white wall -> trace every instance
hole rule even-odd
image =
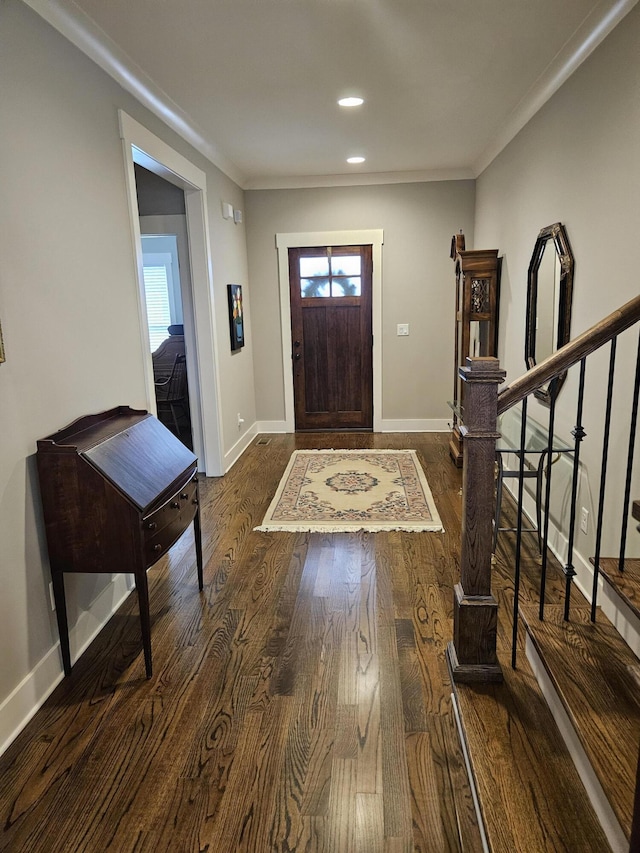
[[[251,342],[239,356],[232,357],[228,341],[226,283],[248,284],[244,228],[224,221],[219,213],[222,199],[243,208],[243,191],[143,108],[105,74],[18,0],[0,2],[0,313],[7,360],[0,367],[0,623],[0,747],[31,701],[36,701],[60,672],[57,628],[48,597],[49,574],[35,471],[35,441],[83,415],[118,405],[147,406],[136,294],[137,282],[126,195],[124,161],[118,125],[118,108],[123,109],[206,172],[213,269],[216,332],[218,336],[225,453],[239,440],[235,413],[243,411],[249,425],[255,420]],[[126,590],[121,577],[112,585],[108,576],[66,576],[73,647],[80,647]]]
[[[640,228],[640,7],[636,7],[477,180],[476,245],[497,245],[504,254],[502,288],[499,355],[511,381],[523,372],[526,284],[528,265],[539,229],[560,220],[565,225],[575,258],[572,336],[576,336],[640,292],[640,282],[634,248]],[[577,544],[583,560],[594,554],[594,533],[599,484],[608,352],[589,359],[584,421],[588,436],[582,447],[583,469],[578,507],[585,506],[592,514],[589,535],[578,533]],[[610,474],[605,532],[606,553],[611,554],[619,535],[620,512],[624,488],[624,455],[628,442],[629,406],[633,390],[637,330],[620,338],[612,443],[613,451]],[[575,420],[577,371],[573,371],[561,392],[558,404],[559,430],[567,435]],[[555,520],[567,532],[567,494],[557,507]],[[640,458],[637,464],[632,498],[640,498]],[[629,521],[631,549],[638,554],[638,535]],[[546,413],[535,405],[533,417],[544,418]]]
[[[275,245],[275,233],[372,229],[384,229],[382,285],[383,372],[382,379],[382,418],[388,421],[447,420],[451,414],[446,402],[451,398],[453,381],[454,277],[449,252],[451,235],[463,228],[469,249],[473,247],[474,181],[458,181],[353,187],[252,191],[246,191],[246,223],[253,310],[261,322],[254,327],[255,352],[256,404],[259,421],[281,421],[284,417],[283,375],[277,256]],[[396,337],[397,323],[410,323],[410,337]]]

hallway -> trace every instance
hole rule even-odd
[[[151,682],[144,679],[135,594],[124,605],[2,759],[2,849],[40,851],[162,850],[179,851],[292,850],[367,851],[440,850],[477,849],[475,815],[453,721],[444,653],[451,609],[451,572],[458,546],[460,473],[450,464],[443,435],[272,435],[269,445],[252,445],[226,477],[201,482],[205,591],[198,595],[191,534],[186,534],[168,557],[149,571],[155,672]],[[294,447],[416,447],[424,464],[447,534],[254,534]]]
[[[461,472],[448,459],[448,434],[349,434],[268,435],[265,445],[254,442],[226,477],[201,481],[205,590],[198,594],[192,533],[188,533],[149,573],[155,677],[145,680],[135,594],[131,596],[0,760],[1,851],[152,851],[228,853],[235,851],[325,851],[329,853],[397,853],[401,851],[481,851],[481,842],[453,715],[444,651],[451,634],[452,590],[458,565]],[[415,448],[425,469],[446,533],[304,534],[255,533],[292,451],[297,448],[368,447]],[[529,690],[524,654],[521,674],[508,672],[509,582],[495,577],[501,605],[499,646],[507,685],[494,695],[507,708],[509,689]],[[544,806],[552,810],[562,799],[561,771]],[[544,785],[544,779],[522,779],[526,792]],[[574,803],[569,821],[582,819]],[[523,738],[519,719],[511,727]]]

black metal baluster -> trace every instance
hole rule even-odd
[[[542,555],[540,589],[539,614],[539,620],[544,620],[544,602],[546,591],[547,549],[550,515],[551,473],[552,465],[553,440],[555,417],[555,412],[557,395],[550,386],[551,396],[551,400],[549,418],[549,428],[548,445],[546,453],[546,460],[547,466],[545,488],[545,515],[542,539]]]
[[[512,668],[516,669],[517,657],[517,641],[519,614],[519,600],[522,530],[522,516],[524,481],[524,471],[525,453],[527,409],[528,400],[526,396],[522,401],[522,417],[520,441],[517,512],[515,566],[514,591],[513,627],[512,642]]]
[[[639,333],[638,344],[638,350],[636,364],[634,391],[630,429],[624,501],[623,506],[621,542],[618,570],[624,572],[624,562],[626,547],[627,531],[630,502],[631,485],[633,466],[633,461],[637,426],[639,398],[640,394],[640,335]]]
[[[586,365],[586,357],[580,361],[580,372],[576,424],[572,434],[575,440],[574,459],[574,465],[572,483],[571,508],[567,561],[563,569],[565,576],[565,596],[564,619],[569,620],[571,582],[576,573],[573,564],[574,541],[575,535],[577,494],[578,488],[580,444],[586,435],[582,425],[582,417],[584,396]]]
[[[599,576],[599,565],[601,550],[604,507],[610,433],[616,352],[617,342],[617,336],[611,340],[611,348],[609,368],[607,398],[603,443],[597,523],[593,578],[591,612],[591,621],[595,623],[596,617],[598,580]]]

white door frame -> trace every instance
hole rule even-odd
[[[199,460],[199,469],[209,476],[223,475],[222,430],[219,399],[219,363],[214,322],[214,301],[207,207],[205,173],[124,112],[119,110],[120,135],[123,141],[125,172],[133,243],[137,268],[139,320],[144,359],[144,373],[149,411],[156,412],[154,379],[147,324],[139,216],[136,189],[134,163],[141,165],[184,190],[191,267],[194,343],[192,349],[193,363],[186,366],[197,380],[200,417],[193,425],[194,451]],[[193,410],[198,411],[197,403]]]
[[[284,233],[275,234],[278,257],[284,391],[285,411],[285,428],[287,432],[295,432],[294,390],[291,351],[291,318],[288,249],[293,248],[323,246],[359,245],[372,245],[372,319],[373,343],[373,432],[381,432],[382,416],[382,260],[383,229],[372,229],[367,230]]]

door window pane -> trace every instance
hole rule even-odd
[[[316,278],[305,278],[301,279],[301,297],[330,297],[330,289],[329,278],[324,278],[318,277]]]
[[[329,259],[325,256],[315,256],[313,257],[303,257],[299,259],[300,278],[306,278],[317,276],[329,276]]]
[[[337,255],[331,257],[331,275],[361,276],[361,259],[359,255]]]
[[[327,249],[327,255],[314,255],[299,258],[300,289],[301,297],[306,298],[320,298],[352,296],[357,297],[361,296],[361,258],[359,254],[349,255],[330,255],[331,250]]]
[[[332,297],[353,296],[361,296],[361,281],[360,277],[351,277],[349,278],[343,277],[332,279]]]

